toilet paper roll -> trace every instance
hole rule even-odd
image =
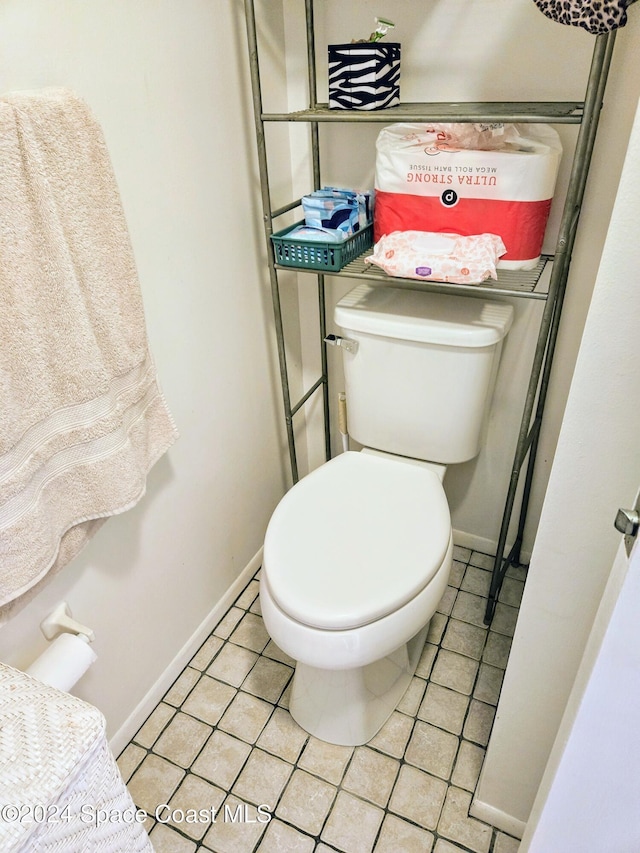
[[[68,692],[86,672],[95,661],[97,656],[87,641],[80,636],[68,633],[61,633],[51,644],[31,665],[25,672],[52,687]]]

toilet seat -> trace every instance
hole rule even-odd
[[[399,609],[422,591],[441,567],[449,547],[451,531],[449,509],[440,478],[432,470],[397,460],[351,451],[342,454],[309,474],[286,494],[274,512],[265,537],[263,568],[274,600],[284,613],[302,624],[325,630],[345,630],[364,626]]]

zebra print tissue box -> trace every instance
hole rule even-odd
[[[399,101],[400,63],[400,53],[401,45],[397,43],[350,43],[352,44],[328,45],[329,108],[334,109],[377,110],[397,105]]]

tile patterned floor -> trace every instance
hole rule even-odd
[[[490,631],[482,623],[493,558],[456,546],[450,584],[431,623],[425,647],[414,680],[390,720],[368,744],[354,748],[329,745],[303,732],[287,711],[293,663],[269,638],[260,615],[257,578],[253,578],[117,760],[137,806],[148,813],[147,825],[156,853],[309,853],[314,850],[320,853],[517,853],[518,841],[467,814],[481,767],[497,703],[524,584],[524,569],[510,568]]]

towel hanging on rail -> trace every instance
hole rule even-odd
[[[549,18],[563,24],[579,26],[594,34],[603,34],[624,26],[627,22],[627,8],[634,0],[577,0],[534,0],[536,6]]]
[[[142,300],[126,224],[102,131],[85,104],[68,89],[48,89],[0,96],[0,306],[0,622],[39,581],[68,563],[107,517],[128,510],[144,495],[148,471],[178,435],[158,384],[148,344]]]

